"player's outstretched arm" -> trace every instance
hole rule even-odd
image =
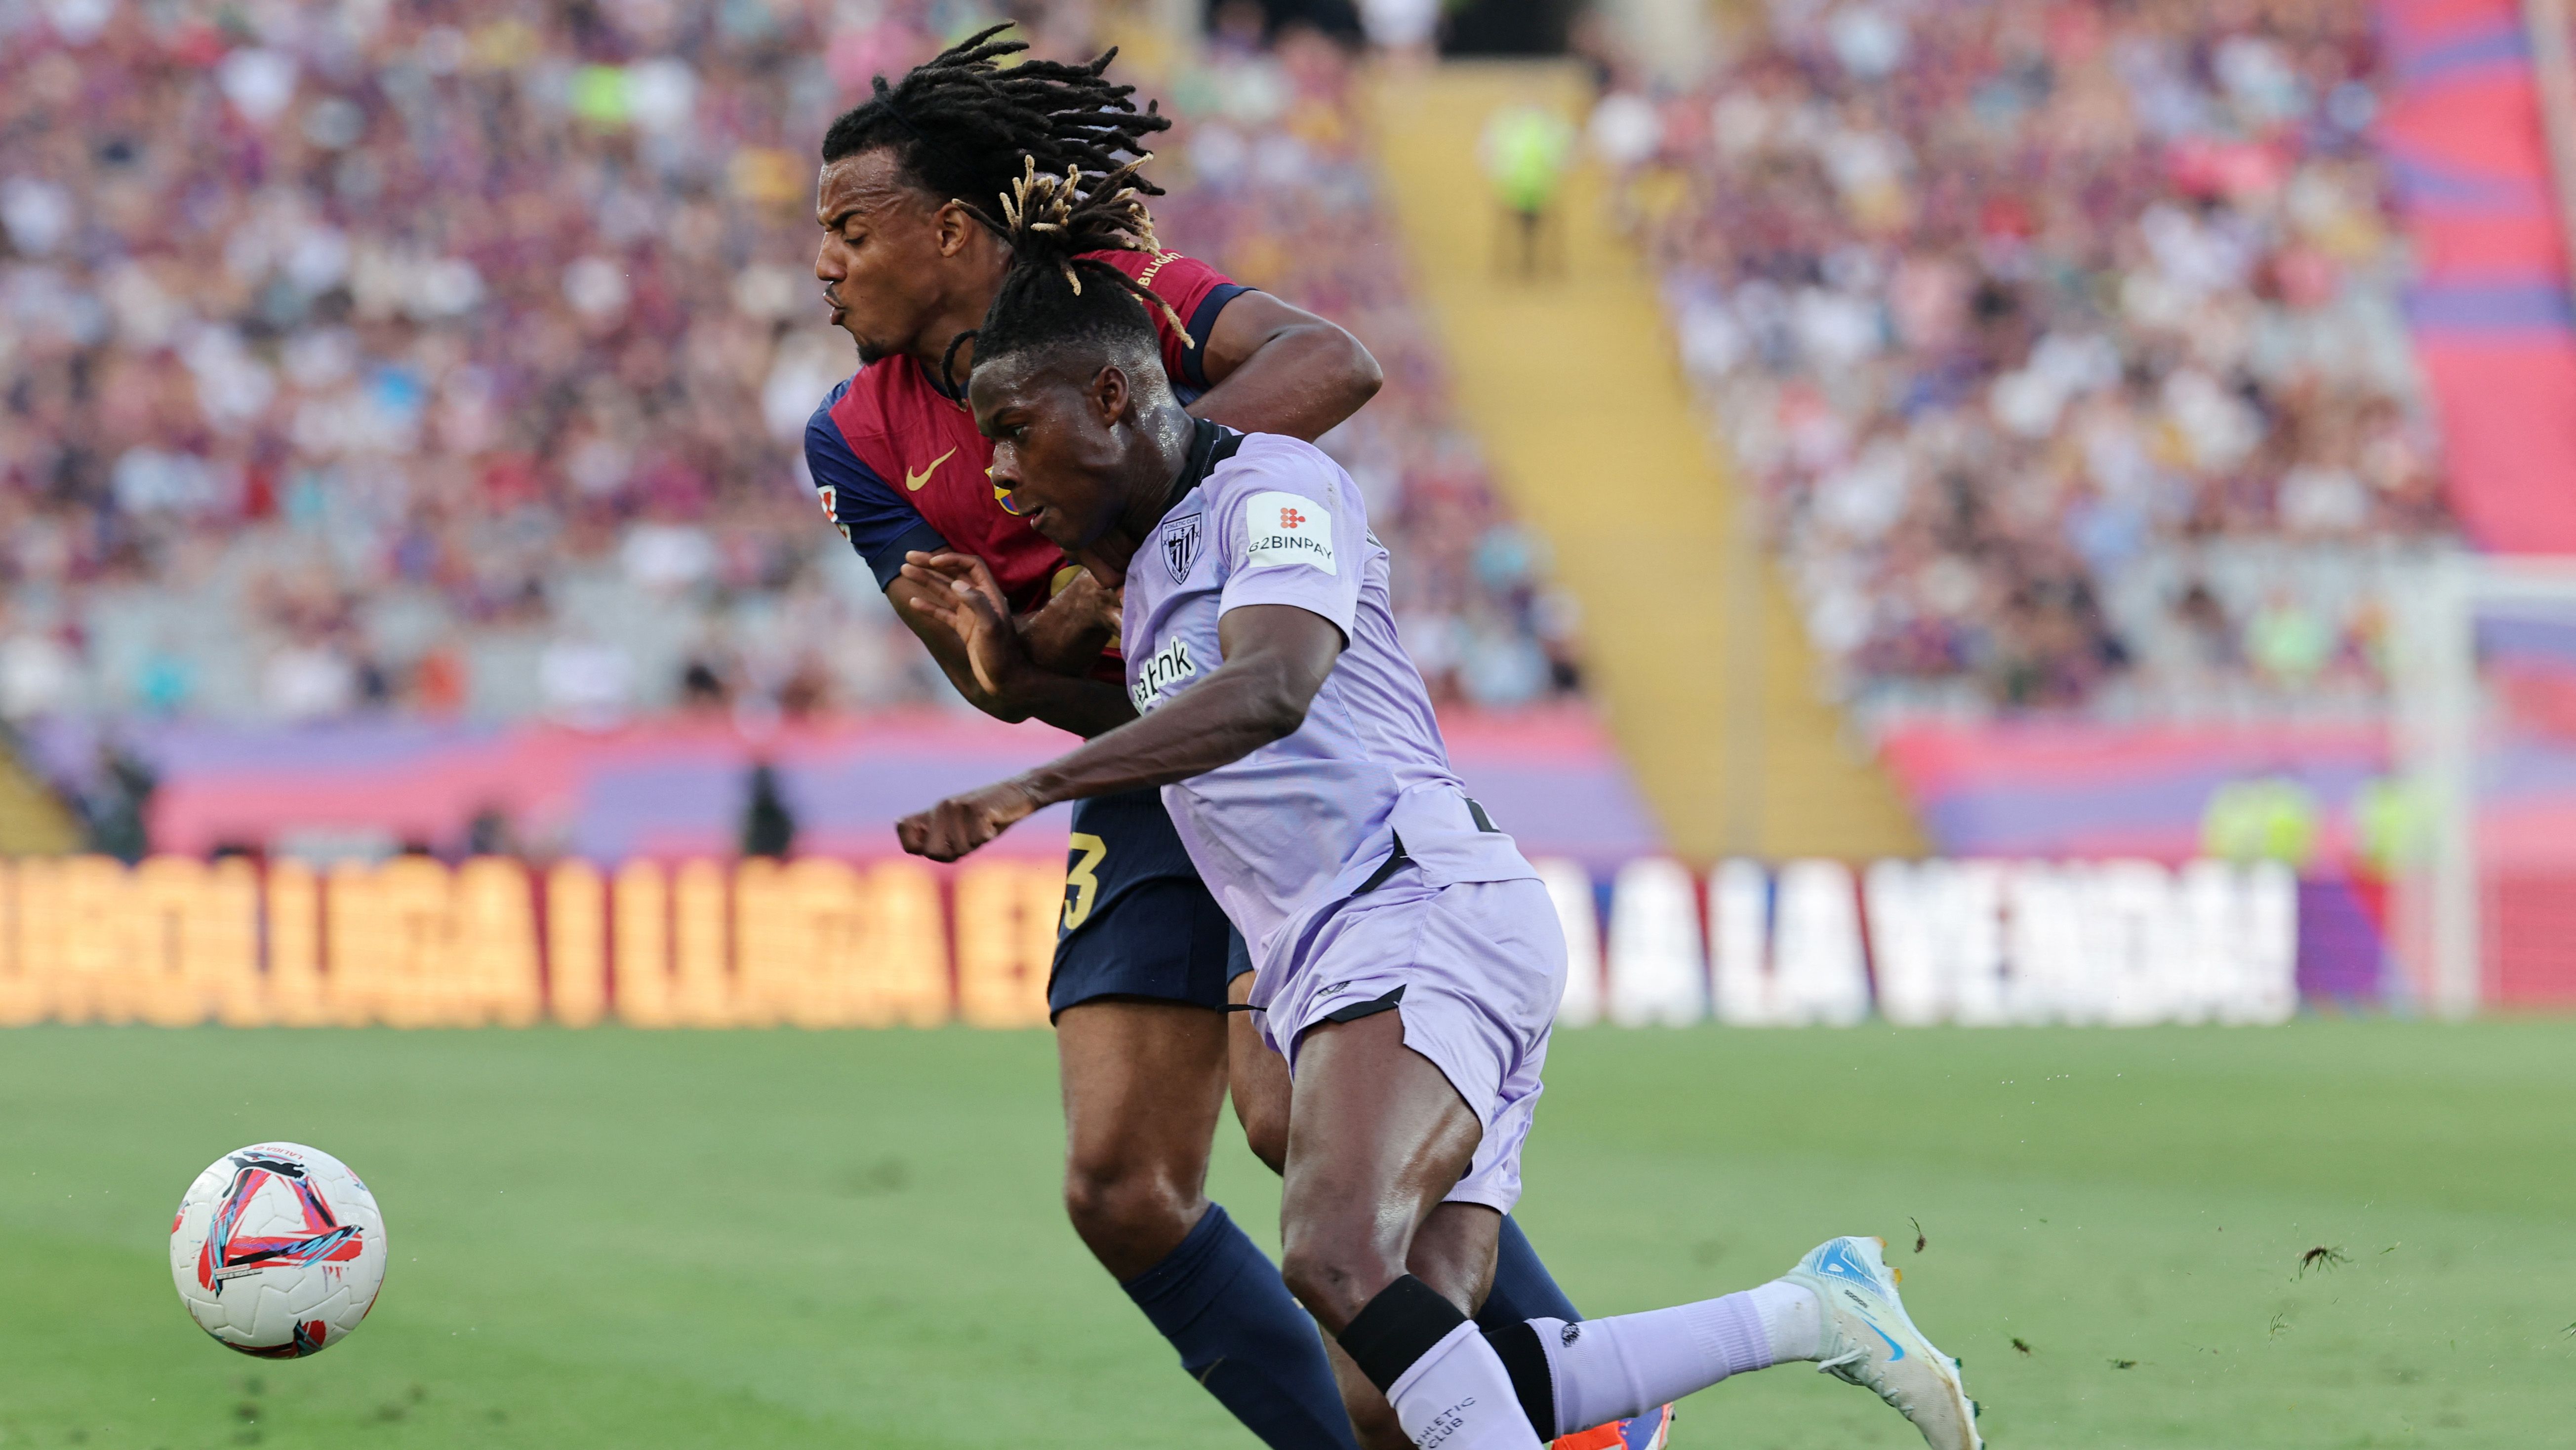
[[[1345,644],[1340,628],[1321,616],[1290,604],[1246,605],[1225,613],[1219,626],[1223,664],[1152,712],[1022,775],[948,800],[898,822],[898,837],[906,852],[944,861],[962,857],[1038,809],[1062,801],[1163,785],[1206,773],[1296,732]]]
[[[1242,431],[1287,434],[1310,442],[1356,412],[1378,392],[1384,378],[1378,363],[1358,339],[1334,323],[1262,292],[1244,292],[1222,306],[1204,349],[1204,373],[1213,385],[1188,408],[1189,413]]]
[[[1134,717],[1125,693],[1107,682],[1055,672],[1037,661],[984,562],[972,555],[911,551],[894,586],[905,590],[917,634],[947,646],[933,651],[963,695],[987,713],[1012,722],[1033,717],[1086,737],[1096,736]]]

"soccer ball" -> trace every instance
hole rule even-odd
[[[332,1156],[298,1144],[265,1143],[228,1153],[199,1175],[184,1196],[171,1230],[171,1269],[181,1299],[199,1326],[219,1342],[241,1353],[270,1358],[298,1358],[318,1352],[353,1332],[373,1306],[386,1272],[387,1246],[384,1222],[373,1195],[352,1171]]]

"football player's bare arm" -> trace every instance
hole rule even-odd
[[[1353,414],[1379,391],[1383,378],[1377,361],[1355,337],[1334,323],[1261,292],[1243,292],[1227,302],[1219,312],[1203,351],[1203,371],[1213,386],[1188,408],[1189,413],[1242,431],[1284,434],[1311,441]]]
[[[1118,623],[1119,598],[1083,569],[1036,613],[1014,617],[987,563],[978,556],[950,551],[910,551],[899,574],[929,592],[914,599],[923,616],[936,619],[962,643],[977,692],[997,709],[1033,712],[1053,696],[1042,690],[1044,683],[1016,679],[1023,665],[1052,676],[1089,679]],[[1084,735],[1094,735],[1133,716],[1123,709]],[[968,594],[981,601],[978,609],[965,608]],[[1011,622],[1007,632],[995,626],[1003,618]]]
[[[971,705],[993,717],[1015,724],[1031,717],[1089,739],[1133,717],[1124,692],[1108,682],[1069,677],[1032,668],[1007,695],[990,687],[991,669],[979,676],[970,644],[955,622],[958,618],[948,588],[900,576],[889,583],[885,593],[897,614],[918,637],[956,689]],[[1005,621],[1000,628],[1016,647],[1016,633]]]
[[[946,862],[964,856],[1039,808],[1059,802],[1163,785],[1207,773],[1297,732],[1345,643],[1339,627],[1321,616],[1289,604],[1244,606],[1224,613],[1220,625],[1222,664],[1153,711],[1021,776],[946,800],[898,822],[898,838],[906,851]]]
[[[1120,630],[1120,601],[1117,593],[1101,585],[1087,569],[1074,567],[1071,580],[1037,611],[1016,619],[1021,639],[1036,666],[1061,675],[1089,675]],[[981,560],[973,560],[974,567],[991,579]]]

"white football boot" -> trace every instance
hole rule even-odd
[[[1935,1348],[1908,1317],[1897,1291],[1898,1274],[1884,1263],[1882,1239],[1843,1236],[1810,1251],[1784,1278],[1816,1292],[1824,1307],[1818,1370],[1872,1390],[1920,1429],[1932,1450],[1981,1450],[1983,1442],[1975,1426],[1977,1407],[1965,1392],[1957,1361]]]

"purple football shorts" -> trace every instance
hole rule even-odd
[[[1429,886],[1409,867],[1324,918],[1266,997],[1263,1032],[1294,1068],[1296,1048],[1307,1029],[1339,1012],[1383,999],[1397,990],[1405,1044],[1435,1064],[1482,1122],[1483,1136],[1468,1170],[1445,1201],[1477,1203],[1509,1213],[1520,1193],[1520,1155],[1533,1120],[1552,1021],[1567,978],[1567,958],[1559,919],[1544,884],[1532,879]]]

